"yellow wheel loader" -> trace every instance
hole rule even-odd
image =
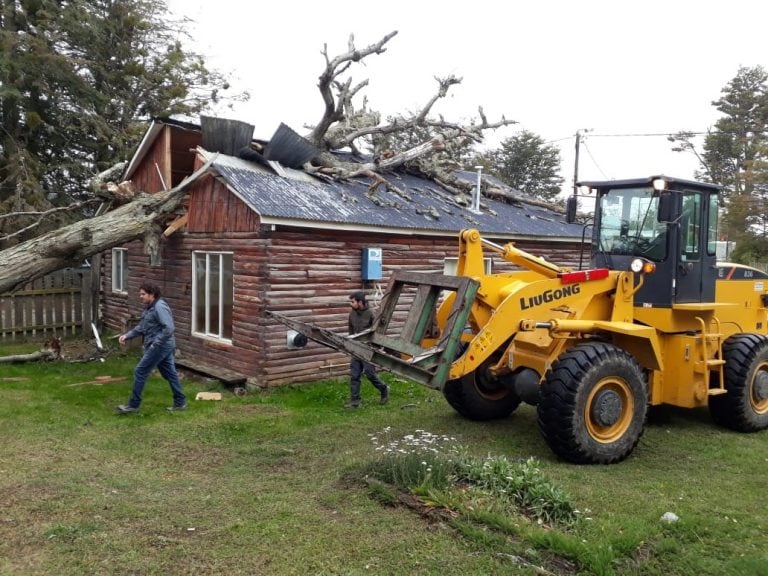
[[[568,270],[509,245],[500,246],[484,239],[476,229],[460,232],[457,276],[395,271],[372,329],[350,338],[276,314],[276,318],[315,341],[344,351],[403,376],[442,391],[449,404],[465,418],[480,420],[507,417],[524,401],[537,407],[538,427],[549,446],[558,456],[575,463],[614,463],[630,455],[642,435],[649,406],[668,405],[689,408],[708,406],[714,422],[744,433],[768,428],[768,274],[750,267],[716,262],[719,186],[662,176],[641,179],[579,183],[579,190],[595,202],[589,268]],[[488,250],[520,267],[518,271],[486,275],[484,258]],[[575,221],[577,195],[567,201],[567,220]]]

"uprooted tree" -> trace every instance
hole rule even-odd
[[[387,173],[406,164],[460,196],[472,187],[453,176],[456,165],[451,162],[451,152],[481,141],[485,131],[513,124],[512,119],[489,122],[479,107],[479,118],[467,124],[450,122],[439,116],[430,116],[433,106],[462,80],[456,77],[438,78],[438,90],[418,112],[389,119],[382,124],[379,114],[368,109],[365,100],[359,109],[354,106],[353,99],[369,81],[353,84],[351,77],[342,78],[351,66],[369,56],[385,52],[387,43],[396,35],[396,30],[364,49],[357,49],[351,36],[347,52],[331,59],[323,49],[326,65],[318,84],[325,106],[323,116],[306,138],[320,151],[303,169],[322,178],[336,179],[369,178],[372,192],[381,185],[394,187],[386,178]],[[128,186],[106,182],[117,170],[107,170],[94,179],[95,200],[117,208],[37,237],[0,252],[0,293],[16,290],[29,281],[64,267],[78,265],[86,258],[136,239],[143,239],[146,253],[157,255],[164,224],[180,206],[186,189],[208,169],[207,164],[172,190],[153,194],[133,193]],[[392,143],[413,142],[413,138],[397,138],[403,134],[424,134],[424,140],[403,149],[392,149]],[[348,148],[359,161],[344,161],[332,152]],[[373,154],[370,160],[360,152],[364,146]]]

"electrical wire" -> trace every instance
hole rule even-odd
[[[581,144],[598,170],[606,180],[610,179],[605,173],[595,159],[590,149],[586,144],[585,140],[582,140]]]

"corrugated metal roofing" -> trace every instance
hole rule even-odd
[[[312,159],[318,152],[316,148],[309,142],[283,123],[281,123],[273,136],[270,140],[264,151],[264,157],[268,160],[274,160],[280,162],[282,165],[293,168],[299,168],[306,162]]]
[[[382,184],[375,192],[369,192],[368,179],[351,182],[327,182],[288,170],[288,177],[278,176],[262,166],[235,157],[219,155],[212,167],[224,178],[231,190],[260,215],[264,223],[288,223],[315,226],[319,223],[353,227],[360,229],[372,228],[406,230],[415,233],[455,233],[465,228],[477,228],[484,234],[508,238],[531,237],[565,240],[581,240],[583,226],[565,223],[564,216],[546,208],[520,203],[512,204],[484,197],[482,201],[481,214],[472,213],[467,206],[459,205],[451,194],[433,182],[419,177],[397,173],[386,173],[385,178],[399,189],[394,191]]]

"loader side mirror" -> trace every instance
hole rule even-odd
[[[574,223],[576,220],[576,215],[577,211],[578,203],[576,196],[569,196],[566,201],[566,222],[570,224]]]
[[[661,223],[674,221],[674,199],[672,193],[668,192],[662,192],[659,196],[658,210],[657,215],[657,221]]]

